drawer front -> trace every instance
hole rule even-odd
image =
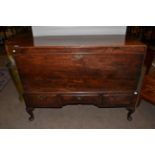
[[[74,94],[70,93],[66,93],[64,94],[26,94],[24,95],[25,101],[27,106],[32,107],[58,107],[56,108],[61,107],[65,105],[74,105],[78,104],[87,105],[94,105],[100,107],[124,107],[136,104],[137,95],[127,94],[114,94],[110,93],[106,94],[105,93],[101,94],[91,93],[76,93]]]
[[[136,103],[137,95],[131,94],[103,94],[102,97],[102,106],[105,107],[125,107],[131,105],[135,105]]]
[[[64,105],[71,104],[93,104],[98,105],[96,104],[101,104],[102,100],[102,99],[101,95],[93,94],[80,94],[82,95],[78,94],[74,95],[72,94],[63,94],[65,95],[61,95],[61,101]]]
[[[54,94],[55,95],[43,94],[25,94],[24,97],[25,101],[27,106],[32,107],[61,107],[61,104],[58,96]]]
[[[23,83],[25,90],[34,92],[37,91],[43,92],[60,91],[96,91],[121,91],[136,90],[141,70],[141,66],[143,62],[144,56],[144,52],[137,52],[133,49],[119,48],[119,50],[114,48],[101,48],[97,49],[91,48],[84,48],[78,49],[74,48],[64,49],[64,51],[57,49],[57,52],[46,52],[50,49],[43,48],[39,49],[32,48],[31,50],[24,49],[24,52],[21,48],[21,53],[17,51],[16,58],[17,67],[18,67],[21,79]],[[136,50],[138,51],[138,47]]]

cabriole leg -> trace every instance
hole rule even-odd
[[[26,107],[26,110],[29,115],[30,115],[29,120],[32,121],[34,120],[34,113],[33,115],[34,108]]]
[[[135,108],[127,108],[128,112],[127,117],[128,121],[132,121],[132,116],[131,115],[135,112]]]

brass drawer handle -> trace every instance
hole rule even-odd
[[[80,100],[81,102],[82,98],[81,96],[77,96],[76,98],[79,102]]]
[[[74,57],[76,60],[79,60],[83,58],[83,55],[81,54],[75,54]]]
[[[47,96],[38,96],[38,98],[42,100],[47,99]]]

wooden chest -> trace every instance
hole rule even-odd
[[[125,107],[129,110],[128,115],[128,120],[132,120],[131,115],[135,110],[136,104],[140,89],[139,85],[146,48],[143,44],[133,41],[127,41],[123,43],[117,43],[118,36],[73,36],[71,37],[38,37],[39,43],[32,46],[23,46],[19,45],[14,48],[14,55],[19,74],[24,90],[23,96],[24,96],[27,112],[31,115],[30,120],[34,119],[33,112],[33,108],[50,108],[61,107],[65,105],[74,105],[78,104],[89,105],[94,105],[100,107]]]

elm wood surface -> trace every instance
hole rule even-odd
[[[75,105],[78,104],[92,104],[99,107],[126,107],[129,111],[128,116],[128,120],[132,120],[131,115],[134,112],[139,91],[138,86],[139,80],[141,75],[141,71],[145,55],[146,46],[136,41],[125,41],[121,42],[117,40],[122,36],[66,36],[62,37],[37,37],[39,41],[37,45],[35,40],[35,45],[31,46],[23,46],[19,43],[19,47],[16,47],[15,57],[16,63],[23,86],[24,90],[24,97],[27,108],[48,107],[60,107],[71,104]],[[33,111],[28,110],[29,113]]]
[[[147,52],[145,60],[145,62],[144,62],[146,66],[146,74],[149,74],[150,69],[152,65],[152,63],[155,58],[155,47],[153,46],[148,46]]]
[[[24,95],[24,99],[25,97],[27,107],[50,107],[62,107],[66,105],[75,105],[80,104],[87,105],[92,104],[98,107],[122,107],[129,106],[129,108],[132,104],[132,100],[136,99],[138,97],[132,93],[120,93],[122,94],[116,93],[99,93],[95,92],[91,93],[92,92],[86,93],[74,93],[68,92],[66,93],[29,93],[31,94],[25,93]]]
[[[102,47],[96,48],[70,48],[62,49],[57,48],[51,49],[53,48],[18,48],[16,55],[16,62],[18,69],[21,74],[21,79],[24,85],[23,85],[26,92],[33,92],[37,91],[41,92],[68,91],[136,91],[140,73],[140,69],[143,61],[144,55],[141,54],[141,52],[134,49],[123,48],[122,50]],[[130,53],[134,52],[134,54]]]
[[[155,75],[154,74],[152,75],[145,75],[143,84],[141,93],[140,98],[146,100],[155,105]]]

